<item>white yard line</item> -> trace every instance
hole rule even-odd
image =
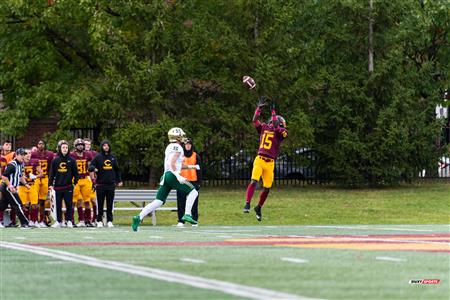
[[[284,261],[295,263],[307,263],[308,261],[309,260],[294,258],[282,257],[281,260]]]
[[[186,258],[181,258],[180,260],[184,262],[194,263],[201,264],[205,263],[205,261],[200,259]]]
[[[217,291],[228,294],[251,299],[265,300],[278,299],[288,299],[303,300],[314,299],[301,296],[262,288],[247,286],[229,282],[205,278],[159,269],[139,266],[115,261],[98,259],[90,256],[80,255],[68,252],[21,244],[5,242],[0,242],[0,247],[5,248],[34,253],[44,256],[51,257],[64,261],[68,261],[98,268],[108,269],[163,281],[182,284],[204,289]]]
[[[390,257],[382,256],[378,256],[374,259],[378,260],[387,261],[398,262],[402,262],[407,260],[405,259]]]

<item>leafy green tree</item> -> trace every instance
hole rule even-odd
[[[318,153],[320,168],[331,172],[332,177],[346,184],[387,184],[415,177],[420,169],[433,167],[440,152],[433,144],[440,128],[433,115],[434,106],[441,101],[440,95],[449,85],[450,56],[448,47],[449,13],[447,1],[373,1],[373,9],[369,10],[369,1],[348,0],[344,1],[279,0],[188,1],[88,0],[20,1],[7,0],[0,3],[0,87],[3,93],[5,109],[0,115],[0,131],[21,136],[32,118],[59,117],[59,131],[49,138],[63,137],[70,128],[96,128],[102,138],[109,138],[126,169],[135,174],[149,168],[152,183],[157,181],[167,130],[173,126],[181,126],[194,139],[198,151],[208,153],[208,160],[225,158],[241,149],[256,149],[258,138],[250,123],[258,96],[266,95],[275,101],[279,113],[287,119],[290,136],[282,146],[285,151],[312,146]],[[373,20],[374,71],[368,73],[369,19]],[[247,91],[239,80],[247,74],[257,79],[257,90]],[[267,109],[262,117],[269,118]]]

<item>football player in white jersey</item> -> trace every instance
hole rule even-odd
[[[133,231],[137,231],[139,225],[145,216],[155,211],[156,209],[164,204],[169,194],[172,189],[183,192],[187,194],[187,199],[186,203],[185,214],[181,219],[192,224],[198,224],[192,217],[191,214],[192,207],[198,195],[198,193],[192,184],[185,178],[180,175],[181,168],[194,169],[199,169],[199,165],[183,165],[184,153],[182,145],[186,139],[185,132],[180,128],[176,127],[169,130],[168,135],[170,144],[165,148],[164,173],[161,178],[160,185],[156,197],[156,199],[143,208],[139,215],[133,217],[132,222],[132,227]]]

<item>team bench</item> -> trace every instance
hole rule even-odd
[[[114,208],[115,211],[140,211],[144,207],[150,202],[156,199],[157,190],[142,190],[120,189],[116,189],[115,193]],[[177,211],[177,195],[175,190],[172,190],[169,194],[166,201],[165,205],[158,208],[157,211]],[[156,210],[152,215],[152,224],[156,226]],[[117,203],[130,203],[134,206],[128,206],[124,207],[120,206],[117,206]]]
[[[156,199],[157,190],[142,190],[120,189],[116,189],[115,193],[114,206],[114,211],[140,211],[144,207],[150,202]],[[172,190],[169,194],[166,201],[165,205],[158,208],[157,211],[177,211],[177,197],[176,190]],[[4,219],[4,223],[9,223],[9,214],[10,210],[9,208],[5,210]],[[152,215],[152,225],[156,225],[156,210]],[[117,203],[131,203],[133,206],[116,206]],[[106,215],[106,208],[104,212]],[[46,210],[50,210],[48,207]],[[65,209],[63,207],[63,212]]]

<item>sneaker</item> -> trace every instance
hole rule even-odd
[[[47,228],[48,227],[46,223],[42,221],[42,222],[39,223],[39,227],[42,228]]]
[[[103,222],[97,222],[97,228],[103,228]]]
[[[41,227],[39,223],[36,221],[34,224],[35,229],[36,228],[40,228]]]
[[[63,221],[60,223],[60,227],[63,228],[67,227],[66,221]]]
[[[90,223],[92,222],[87,222],[86,225],[86,227],[95,227],[94,224]]]
[[[140,216],[138,215],[137,215],[132,218],[132,222],[131,226],[133,230],[133,231],[137,231],[138,228],[141,222]]]
[[[31,227],[35,227],[35,223],[33,221],[29,221],[28,225]]]
[[[185,227],[185,224],[181,222],[178,222],[176,226],[176,227],[180,227],[181,228]]]
[[[67,228],[73,228],[74,227],[72,221],[67,221]]]
[[[262,221],[262,217],[261,206],[258,205],[254,207],[254,210],[256,214],[256,219],[260,222]]]
[[[107,223],[107,227],[109,228],[113,228],[114,226],[112,222],[110,221],[108,222]]]
[[[248,203],[246,203],[243,210],[244,213],[249,213],[250,211],[250,204]]]
[[[0,225],[0,229],[5,228],[5,227],[1,222]]]
[[[187,214],[185,214],[182,218],[183,221],[188,222],[192,224],[198,224],[198,222],[193,219],[191,215]]]
[[[198,227],[198,223],[196,224],[192,224],[192,227]]]
[[[86,225],[84,221],[81,221],[75,226],[80,227],[86,227]]]
[[[10,222],[12,223],[10,223],[4,227],[18,227],[18,225],[14,223]]]
[[[61,224],[60,223],[56,221],[52,226],[51,224],[51,228],[61,228]]]

